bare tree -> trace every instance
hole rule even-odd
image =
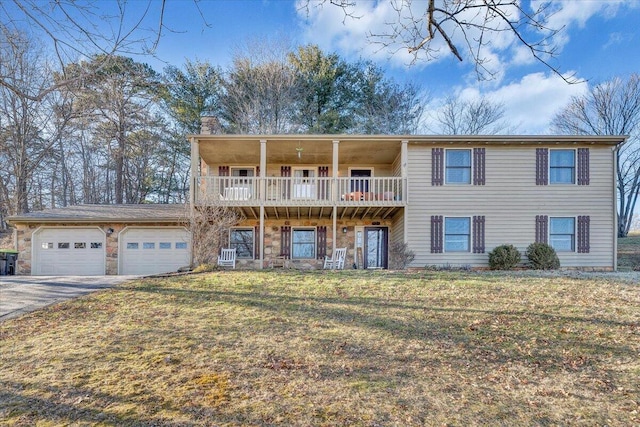
[[[618,167],[617,172],[618,180],[617,184],[619,208],[618,213],[618,237],[626,237],[631,226],[635,208],[640,192],[640,74],[634,74],[625,80],[618,78],[595,86],[584,96],[574,97],[569,105],[555,116],[552,122],[553,129],[558,133],[596,135],[628,135],[628,141],[616,151]]]
[[[225,246],[228,236],[229,228],[237,224],[244,219],[243,215],[238,211],[226,206],[222,206],[219,201],[212,198],[205,198],[199,206],[194,206],[192,211],[188,213],[192,240],[192,247],[193,267],[204,265],[215,265],[220,248]]]
[[[237,49],[234,55],[232,68],[228,72],[223,84],[225,93],[221,101],[223,117],[227,131],[241,133],[290,133],[297,130],[292,119],[296,92],[296,78],[293,67],[287,62],[286,56],[289,51],[288,41],[283,39],[274,39],[261,42],[251,42]]]
[[[32,179],[38,172],[42,164],[50,158],[61,128],[54,124],[54,113],[55,97],[51,94],[36,102],[28,94],[36,93],[51,84],[52,73],[39,46],[24,34],[0,34],[0,75],[11,76],[20,83],[21,90],[17,93],[0,85],[0,165],[0,178],[3,182],[0,194],[7,207],[1,208],[10,214],[21,214],[29,211],[29,197],[31,193]]]
[[[557,56],[557,47],[553,44],[554,38],[561,29],[551,28],[547,22],[552,13],[551,2],[538,2],[535,9],[530,9],[528,5],[534,3],[515,0],[387,0],[394,13],[385,23],[386,31],[377,32],[374,30],[369,32],[370,41],[393,53],[405,48],[413,58],[413,62],[436,60],[442,55],[442,50],[446,49],[460,61],[467,57],[474,63],[477,75],[481,79],[492,79],[497,71],[490,66],[492,53],[489,48],[493,45],[515,44],[526,49],[533,58],[569,83],[577,82],[573,77],[564,75],[552,61]],[[343,23],[350,19],[361,19],[356,9],[357,0],[302,0],[299,7],[309,15],[312,7],[322,7],[327,4],[343,9],[344,14]]]
[[[58,60],[61,70],[66,64],[95,55],[101,55],[104,65],[111,56],[121,55],[149,54],[154,52],[165,29],[165,15],[166,0],[146,0],[146,2],[128,2],[124,0],[118,0],[108,3],[108,7],[103,7],[103,2],[97,1],[53,0],[6,0],[0,2],[0,33],[13,34],[26,31],[50,44]],[[70,84],[84,79],[88,75],[68,75],[64,73],[59,78],[45,86],[39,87],[37,91],[25,90],[19,79],[10,74],[0,73],[0,85],[24,98],[34,101],[41,100],[50,93]],[[95,69],[83,69],[84,73],[95,72]],[[0,56],[0,65],[4,59]]]
[[[451,96],[447,98],[443,107],[437,114],[435,119],[439,126],[439,133],[453,135],[468,135],[499,134],[510,128],[503,120],[505,111],[504,104],[493,102],[484,97],[474,100],[464,100],[458,97]]]

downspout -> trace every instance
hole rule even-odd
[[[617,155],[621,144],[614,146],[612,153],[613,158],[612,179],[613,186],[612,197],[613,228],[613,271],[617,271],[618,253],[617,255],[618,241],[618,211],[617,188],[617,172],[618,168],[617,159]]]

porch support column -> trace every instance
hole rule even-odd
[[[259,228],[260,232],[259,235],[260,241],[259,245],[260,249],[259,262],[259,269],[263,269],[264,267],[264,225],[265,209],[264,204],[260,204],[260,221]]]
[[[332,244],[332,254],[335,252],[337,243],[337,203],[339,199],[338,193],[339,193],[338,175],[339,161],[339,140],[333,140],[332,163],[332,183],[331,190],[333,206],[332,215],[332,231],[333,235]]]
[[[259,243],[259,254],[260,269],[264,269],[264,234],[265,226],[264,222],[265,214],[265,209],[264,204],[266,197],[266,184],[265,180],[266,174],[266,150],[267,140],[260,140],[260,164],[259,187],[260,218],[259,233],[260,242]]]
[[[198,176],[200,175],[199,168],[200,161],[199,150],[199,144],[193,136],[190,140],[191,152],[190,182],[189,199],[189,220],[192,224],[195,212],[196,193],[200,191],[198,186],[199,180]],[[193,243],[194,239],[192,234],[191,236],[190,259],[190,265],[195,267],[194,264],[194,248]]]
[[[408,233],[407,226],[408,222],[406,205],[408,201],[408,185],[407,181],[408,173],[407,171],[408,167],[408,140],[401,140],[401,169],[402,201],[404,206],[403,209],[404,220],[403,223],[403,243],[408,244]]]
[[[193,136],[190,140],[191,152],[190,182],[190,214],[193,215],[194,207],[196,202],[197,196],[196,194],[199,190],[198,182],[200,158],[199,153],[199,144]]]

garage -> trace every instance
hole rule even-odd
[[[144,275],[174,272],[181,268],[190,264],[190,233],[183,227],[168,228],[127,227],[119,234],[120,257],[119,274],[132,275]]]
[[[33,256],[32,275],[105,275],[105,234],[99,227],[83,228],[49,228],[43,227],[34,232],[32,240],[32,252]]]

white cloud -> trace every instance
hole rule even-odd
[[[555,114],[568,105],[572,97],[584,95],[589,89],[586,83],[569,85],[556,74],[533,73],[525,76],[519,80],[492,90],[485,90],[476,85],[457,88],[452,95],[463,101],[472,101],[483,97],[495,103],[502,103],[505,108],[505,115],[503,119],[509,126],[508,132],[519,134],[550,134],[550,125]],[[447,97],[434,99],[431,105],[431,115],[424,126],[430,131],[439,128],[434,119]]]
[[[413,1],[409,9],[403,1],[380,0],[376,1],[357,0],[348,10],[350,15],[345,15],[343,9],[327,2],[322,4],[309,0],[307,9],[300,6],[307,4],[307,0],[297,0],[297,9],[306,42],[318,44],[323,50],[336,51],[345,56],[362,56],[381,62],[390,58],[388,65],[396,67],[404,67],[415,59],[400,42],[385,46],[371,42],[379,39],[375,35],[387,34],[393,29],[389,22],[397,22],[400,13],[405,24],[412,21],[423,22],[427,1]],[[618,0],[596,1],[574,0],[556,0],[550,2],[544,18],[548,27],[563,30],[548,41],[561,51],[571,37],[571,32],[584,27],[594,15],[613,17],[623,8],[632,8],[640,5],[637,0]],[[490,73],[495,73],[494,80],[498,85],[508,73],[510,67],[528,65],[536,62],[530,51],[518,41],[512,31],[485,32],[480,57],[490,60],[484,64]],[[449,21],[443,25],[463,57],[466,73],[475,66],[466,43],[469,39],[473,43],[481,37],[478,29],[472,26],[463,28],[467,33]],[[432,51],[428,63],[425,59],[428,53],[422,51],[417,65],[421,68],[453,56],[442,36],[437,35],[431,45]],[[462,21],[477,22],[485,18],[484,9],[468,9],[456,17]],[[522,0],[523,7],[536,10],[548,0]],[[519,10],[513,6],[503,11],[513,18],[518,18]],[[506,24],[500,24],[501,19],[497,18],[492,23],[506,30]],[[404,5],[400,12],[394,9],[393,5]],[[538,37],[542,38],[550,33],[539,32]],[[417,34],[415,44],[421,39]],[[530,32],[526,35],[537,36]]]
[[[505,117],[510,124],[517,127],[518,133],[533,134],[542,134],[549,133],[551,121],[556,113],[570,102],[572,97],[583,95],[588,91],[587,83],[573,84],[568,84],[560,77],[554,74],[534,73],[525,76],[519,81],[505,85],[484,95],[497,102],[502,102],[505,106]]]

